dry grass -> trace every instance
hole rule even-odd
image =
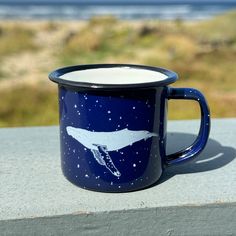
[[[34,36],[34,31],[21,26],[20,24],[15,24],[13,25],[1,25],[0,28],[0,58],[4,56],[6,56],[10,54],[14,54],[19,53],[23,51],[29,51],[37,49],[36,45],[33,40]]]
[[[45,125],[50,125],[55,124],[58,119],[57,97],[57,93],[56,89],[47,89],[46,86],[21,85],[11,91],[11,92],[5,90],[0,92],[5,101],[0,103],[1,118],[0,122],[0,126],[4,127],[7,126],[22,126]]]

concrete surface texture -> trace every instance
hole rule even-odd
[[[4,235],[14,235],[18,232],[25,232],[21,234],[57,235],[83,235],[134,235],[210,235],[236,235],[236,119],[213,119],[212,124],[211,135],[205,150],[192,162],[166,169],[159,184],[144,190],[128,193],[115,194],[95,192],[78,188],[69,182],[63,177],[60,167],[59,127],[7,128],[0,128],[0,231]],[[192,143],[198,131],[199,121],[193,120],[189,121],[168,121],[168,135],[167,152],[170,153],[178,150]]]

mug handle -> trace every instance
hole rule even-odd
[[[201,112],[201,120],[200,129],[197,137],[193,144],[186,148],[182,150],[172,154],[166,156],[165,162],[166,166],[170,166],[176,164],[183,163],[187,161],[191,160],[199,154],[204,148],[207,142],[209,136],[210,130],[210,112],[205,98],[201,92],[195,89],[191,88],[172,88],[168,87],[167,98],[170,99],[181,99],[194,100],[198,102],[200,106]]]

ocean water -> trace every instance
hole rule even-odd
[[[49,2],[45,0],[43,2],[37,1],[31,1],[9,0],[4,2],[0,0],[0,19],[33,20],[87,20],[94,16],[98,16],[111,15],[117,18],[130,20],[143,19],[155,19],[168,20],[172,19],[195,20],[203,20],[230,10],[236,9],[236,1],[227,2],[223,1],[211,2],[213,1],[182,1],[184,2],[178,1],[148,2],[144,0],[139,0],[138,2],[130,1],[111,1],[81,2],[69,2],[65,0],[56,2],[54,1]]]

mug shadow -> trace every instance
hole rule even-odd
[[[200,155],[191,161],[186,163],[169,167],[165,169],[159,181],[153,185],[160,184],[175,176],[175,175],[186,174],[201,172],[209,171],[220,168],[228,164],[235,159],[236,155],[236,151],[233,147],[223,146],[217,141],[213,139],[209,138],[208,142],[205,148]],[[167,151],[167,155],[178,151],[191,145],[196,138],[196,135],[183,133],[167,133],[167,145],[166,149]]]

